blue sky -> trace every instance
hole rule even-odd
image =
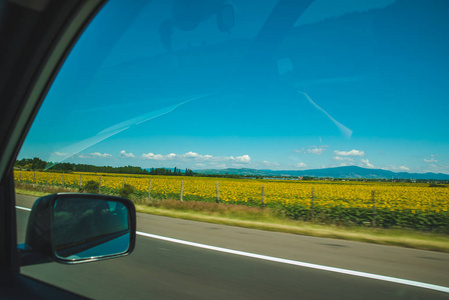
[[[76,45],[52,86],[21,151],[18,159],[36,156],[48,161],[84,163],[98,165],[185,168],[197,169],[220,168],[247,168],[283,170],[308,169],[351,165],[395,171],[449,173],[449,83],[449,22],[446,17],[449,12],[448,1],[316,1],[311,4],[279,43],[274,45],[266,42],[283,33],[282,28],[274,26],[257,47],[251,45],[275,5],[276,1],[231,3],[235,14],[235,22],[227,32],[221,32],[217,25],[218,15],[230,12],[222,10],[223,1],[215,0],[206,5],[174,10],[171,1],[136,1],[132,4],[112,0],[95,19]]]

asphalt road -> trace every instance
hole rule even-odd
[[[129,256],[117,259],[78,265],[67,265],[49,263],[22,267],[21,272],[27,275],[91,298],[100,299],[325,299],[449,299],[448,293],[418,287],[349,275],[204,249],[138,235],[135,251]],[[137,225],[138,231],[208,245],[280,258],[398,278],[449,287],[449,254],[329,239],[270,232],[148,215],[138,214]],[[17,209],[18,242],[23,243],[29,211]],[[16,205],[30,208],[36,197],[17,195]]]

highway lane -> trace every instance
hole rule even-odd
[[[22,273],[90,297],[105,299],[120,299],[129,294],[133,298],[206,299],[214,298],[223,299],[281,299],[286,298],[331,299],[404,299],[410,298],[419,299],[448,299],[449,294],[408,286],[271,262],[229,254],[221,253],[139,236],[135,252],[129,257],[95,263],[73,266],[60,265],[52,263],[23,267]],[[447,286],[448,280],[449,255],[425,251],[334,240],[268,232],[138,214],[138,230],[185,240],[238,250],[366,272],[403,278]],[[23,241],[28,212],[17,209],[19,242]],[[17,195],[17,205],[30,207],[35,198]]]

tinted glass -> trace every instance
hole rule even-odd
[[[62,259],[69,260],[92,258],[123,253],[129,248],[129,221],[128,212],[126,208],[122,203],[110,201],[82,198],[60,198],[55,201],[53,219],[53,234],[54,248],[56,256]]]

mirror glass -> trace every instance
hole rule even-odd
[[[125,205],[119,202],[102,199],[79,197],[65,197],[56,199],[53,212],[53,250],[56,256],[61,259],[70,261],[88,259],[124,253],[128,250],[130,241],[129,213]]]

